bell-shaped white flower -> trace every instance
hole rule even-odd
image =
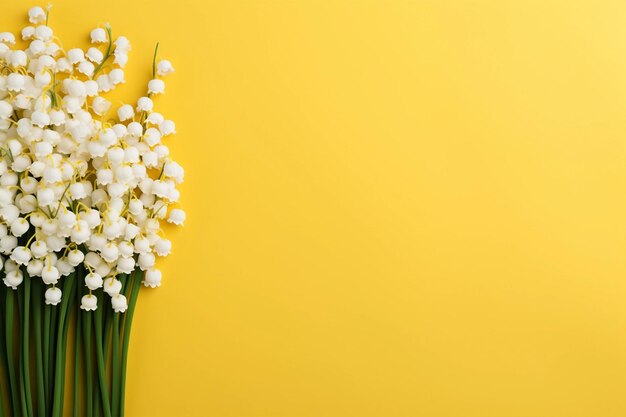
[[[44,261],[44,267],[41,273],[42,279],[45,284],[56,284],[60,277],[60,273],[56,267],[49,263],[47,265]]]
[[[99,49],[92,47],[91,48],[90,47],[85,55],[87,59],[88,59],[95,64],[100,64],[102,61],[104,57],[103,53]]]
[[[166,256],[170,254],[171,253],[172,245],[171,241],[167,239],[158,239],[154,245],[155,252],[156,252],[158,256]]]
[[[140,98],[139,98],[137,103],[137,107],[136,107],[138,112],[147,112],[152,111],[154,104],[152,100],[148,97],[142,97]]]
[[[45,295],[45,303],[49,305],[56,305],[61,301],[62,297],[62,292],[59,288],[55,287],[51,287],[46,290]]]
[[[46,256],[48,252],[47,244],[42,240],[34,240],[36,241],[31,244],[30,249],[31,253],[34,258],[41,258]]]
[[[97,297],[91,294],[87,294],[81,298],[81,304],[80,308],[83,310],[88,311],[93,311],[97,309]]]
[[[72,249],[74,250],[69,251],[67,255],[68,262],[73,266],[77,266],[83,262],[85,258],[85,256],[83,252],[77,249]]]
[[[98,97],[95,97],[92,103],[92,107],[95,113],[99,115],[103,115],[108,112],[111,106],[111,102],[100,96],[96,96]]]
[[[160,60],[157,65],[157,74],[160,76],[165,76],[169,74],[174,72],[174,68],[169,60]]]
[[[172,209],[170,213],[167,220],[168,223],[172,223],[176,225],[183,225],[185,220],[186,216],[184,211],[180,209]]]
[[[35,37],[40,40],[42,41],[49,42],[53,37],[53,31],[49,26],[43,25],[41,25],[36,27],[35,32]],[[57,44],[47,44],[46,47],[47,45],[46,53],[51,55],[55,55],[50,53],[51,50],[50,47]]]
[[[104,282],[103,287],[104,291],[108,294],[112,296],[117,294],[121,291],[122,287],[122,285],[120,281],[114,278],[107,278]]]
[[[30,276],[41,276],[41,273],[43,269],[44,265],[43,261],[39,259],[33,259],[28,263],[27,267],[27,271]]]
[[[91,42],[92,43],[96,44],[100,44],[107,43],[108,41],[107,33],[106,33],[105,29],[101,28],[97,28],[92,30],[90,34]]]
[[[16,246],[17,248],[17,239],[15,236],[9,235],[8,236],[4,236],[0,238],[0,252],[6,255],[9,255]]]
[[[71,274],[71,273],[75,271],[75,267],[70,264],[67,260],[67,258],[62,258],[57,261],[55,266],[56,266],[61,276],[67,276]]]
[[[0,100],[0,119],[5,120],[9,118],[13,113],[13,107],[9,102],[2,100]]]
[[[23,235],[27,232],[30,226],[29,222],[25,219],[23,218],[19,218],[14,220],[11,224],[11,232],[14,236],[19,237]]]
[[[137,263],[142,271],[144,271],[154,267],[156,259],[154,254],[150,253],[141,253],[138,257]]]
[[[88,240],[91,235],[91,229],[88,223],[84,220],[78,220],[72,228],[71,233],[71,241],[79,245],[88,241]]]
[[[127,300],[125,296],[119,293],[114,295],[111,298],[111,303],[113,310],[117,313],[122,313],[126,311],[128,307]]]
[[[118,109],[117,113],[120,120],[121,121],[126,121],[130,119],[134,116],[134,110],[132,106],[128,104],[125,104]]]
[[[85,285],[91,290],[95,290],[102,287],[103,285],[103,279],[99,274],[95,272],[91,272],[85,276]]]
[[[119,68],[114,68],[116,69],[111,70],[108,75],[111,82],[113,86],[117,86],[119,84],[125,83],[124,71],[123,70]]]
[[[25,85],[26,79],[24,76],[18,73],[12,73],[8,75],[6,89],[12,92],[19,92],[23,90]]]
[[[85,59],[85,53],[82,49],[78,48],[74,48],[67,51],[67,59],[74,65],[75,65],[84,61]]]
[[[121,256],[120,258],[119,256],[116,266],[116,268],[119,273],[129,274],[134,270],[135,266],[135,261],[133,257],[127,257]]]
[[[158,79],[154,79],[149,81],[148,86],[148,90],[149,94],[163,94],[165,91],[165,84],[163,80]]]
[[[29,21],[34,24],[39,24],[45,22],[46,18],[46,13],[41,7],[37,6],[35,6],[30,9],[28,13]]]
[[[144,279],[142,282],[144,286],[154,288],[161,286],[162,275],[161,271],[155,268],[152,268],[145,271]]]
[[[37,190],[37,198],[39,206],[45,207],[51,205],[54,201],[54,190],[51,188],[41,188]]]
[[[19,285],[23,282],[23,275],[21,271],[19,270],[12,270],[14,271],[7,272],[3,281],[7,287],[9,287],[15,290],[17,289]]]
[[[15,262],[20,265],[27,265],[30,260],[31,260],[32,256],[31,251],[27,248],[23,246],[19,246],[14,248],[11,254],[10,258]]]

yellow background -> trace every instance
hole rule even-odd
[[[177,121],[178,135],[169,141],[174,156],[187,169],[182,199],[189,218],[183,231],[167,230],[174,241],[174,254],[162,263],[165,284],[158,290],[142,292],[130,354],[128,417],[406,417],[619,417],[626,415],[626,9],[625,1],[523,0],[376,1],[320,0],[192,1],[56,0],[50,22],[67,46],[84,44],[90,28],[108,21],[134,44],[124,95],[139,95],[148,77],[153,44],[161,41],[161,57],[171,59],[178,71],[167,80],[167,96],[158,99],[157,108]],[[17,30],[32,2],[2,1],[0,29]]]

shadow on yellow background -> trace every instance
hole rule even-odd
[[[183,231],[167,230],[174,241],[174,254],[161,264],[165,279],[162,289],[142,292],[131,349],[127,416],[134,417],[619,417],[626,415],[626,9],[624,1],[433,1],[280,0],[190,1],[56,0],[50,21],[66,46],[85,44],[91,27],[110,21],[116,34],[128,35],[133,46],[123,97],[137,97],[148,79],[154,42],[161,41],[161,57],[172,60],[178,71],[167,80],[167,94],[156,102],[158,110],[177,121],[178,135],[169,141],[174,157],[187,169],[182,199],[189,218]],[[0,30],[18,30],[31,2],[5,1],[1,5]]]

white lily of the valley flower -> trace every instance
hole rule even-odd
[[[113,308],[116,313],[122,313],[126,311],[128,307],[127,300],[125,296],[119,293],[114,295],[111,298],[111,303]]]
[[[6,273],[5,277],[3,280],[6,286],[11,288],[15,291],[18,287],[23,281],[23,275],[21,271],[19,270],[14,270]]]
[[[152,268],[146,271],[145,274],[143,282],[144,286],[154,288],[159,287],[161,284],[162,278],[162,274],[160,270]]]
[[[101,276],[95,272],[92,272],[85,276],[85,283],[87,287],[91,290],[95,290],[102,287],[103,285],[103,280]]]
[[[91,42],[97,44],[105,43],[108,42],[108,38],[105,29],[101,28],[97,28],[92,30],[90,34]]]
[[[33,7],[29,10],[28,15],[30,23],[37,24],[45,22],[46,18],[46,12],[41,8],[42,7],[36,6],[34,7]]]
[[[83,310],[88,311],[92,311],[96,310],[97,306],[97,297],[91,294],[87,294],[81,298],[81,304],[80,308]]]
[[[169,74],[174,72],[174,68],[169,60],[162,60],[158,62],[157,67],[157,74],[160,76],[165,76]]]
[[[183,225],[184,221],[185,221],[186,215],[184,211],[180,209],[172,209],[167,220],[170,223],[177,225]]]
[[[58,305],[61,300],[62,296],[62,292],[59,288],[55,287],[51,287],[46,290],[45,295],[45,303],[49,305]]]
[[[165,91],[165,84],[163,80],[158,79],[154,79],[148,82],[148,90],[149,94],[163,94]]]

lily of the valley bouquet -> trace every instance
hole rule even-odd
[[[104,95],[125,82],[124,70],[131,46],[127,37],[114,37],[109,24],[90,31],[91,48],[65,50],[48,25],[48,11],[36,6],[28,12],[30,25],[23,28],[19,37],[7,32],[0,33],[0,274],[4,285],[0,285],[0,416],[63,416],[65,397],[72,398],[73,416],[124,416],[125,384],[131,325],[140,286],[157,287],[161,282],[161,272],[155,268],[156,257],[169,255],[172,243],[162,235],[161,221],[182,225],[186,214],[178,207],[179,193],[176,186],[183,181],[183,168],[172,160],[163,139],[175,133],[175,124],[154,110],[154,97],[165,92],[162,77],[174,71],[169,61],[157,59],[158,44],[152,64],[152,79],[148,82],[146,94],[134,103],[114,107]],[[73,381],[66,390],[66,371]]]

